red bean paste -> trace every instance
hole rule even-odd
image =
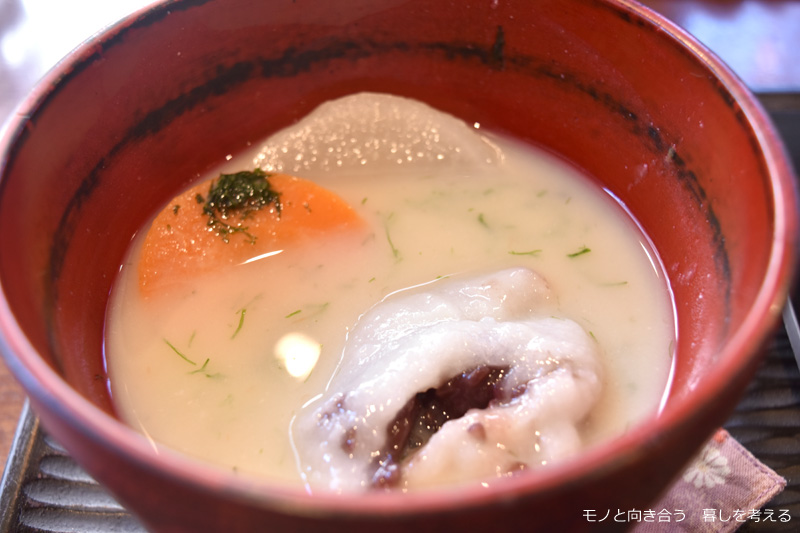
[[[461,418],[471,409],[485,409],[493,402],[506,402],[521,394],[522,390],[508,390],[502,386],[509,367],[497,367],[486,365],[481,365],[451,378],[438,387],[418,393],[402,407],[387,428],[387,441],[385,446],[371,464],[373,471],[371,482],[373,488],[390,488],[398,486],[402,477],[400,465],[403,460],[424,445],[447,421]],[[475,424],[467,430],[477,438],[485,437],[485,429],[479,424]],[[342,447],[352,446],[354,435],[348,434]]]

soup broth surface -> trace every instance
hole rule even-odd
[[[436,136],[395,158],[368,159],[369,140],[341,144],[340,156],[315,164],[314,152],[334,153],[333,144],[301,133],[314,125],[325,129],[325,120],[299,124],[261,143],[256,150],[233,157],[203,179],[260,166],[309,179],[345,200],[366,223],[359,231],[328,235],[290,250],[277,248],[213,272],[190,276],[146,298],[141,294],[138,266],[147,227],[134,240],[114,288],[108,314],[105,351],[113,400],[121,418],[159,446],[165,446],[244,474],[303,485],[292,429],[293,420],[305,410],[313,409],[337,370],[349,333],[368,310],[391,295],[421,290],[442,280],[512,268],[525,267],[543,276],[555,296],[542,314],[574,320],[597,342],[604,372],[601,397],[579,430],[586,447],[623,433],[633,424],[657,413],[669,381],[675,330],[670,292],[656,254],[629,214],[610,194],[568,164],[540,150],[469,127]],[[441,152],[428,152],[439,143],[447,144]],[[406,132],[397,145],[409,146]],[[353,156],[352,146],[367,147]]]

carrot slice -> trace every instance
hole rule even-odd
[[[292,176],[277,174],[268,177],[270,188],[278,194],[279,204],[268,204],[241,217],[241,213],[232,213],[223,222],[235,231],[226,233],[208,222],[212,219],[206,209],[208,195],[216,179],[200,183],[174,198],[155,218],[145,238],[139,264],[139,284],[142,295],[147,297],[178,282],[234,264],[242,263],[253,257],[288,247],[298,246],[327,234],[363,228],[365,223],[352,207],[336,194],[310,181]]]

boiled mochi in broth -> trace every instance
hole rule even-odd
[[[375,487],[421,488],[468,480],[501,476],[572,455],[583,446],[576,427],[594,405],[600,393],[601,371],[596,343],[576,322],[552,315],[551,291],[542,277],[527,268],[513,268],[465,279],[441,280],[417,290],[391,296],[362,316],[346,343],[341,362],[325,396],[298,418],[294,439],[305,476],[312,487],[322,487],[336,491]],[[434,399],[443,415],[434,412],[418,423],[411,402],[463,372],[466,383],[489,379],[488,391],[449,391],[463,396],[458,403],[477,401],[477,406],[455,415],[444,398]],[[398,433],[418,433],[416,426],[423,423],[430,430],[431,416],[446,420],[438,431],[414,444],[420,448],[407,451],[407,436],[398,438]]]

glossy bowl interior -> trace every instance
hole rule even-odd
[[[718,60],[677,28],[636,4],[595,1],[503,1],[357,0],[321,2],[309,0],[177,0],[143,10],[78,49],[47,76],[8,125],[3,138],[0,191],[0,278],[4,299],[0,312],[3,356],[26,389],[44,425],[84,467],[155,531],[244,530],[267,524],[283,532],[324,526],[329,531],[439,531],[443,527],[531,527],[531,516],[543,530],[588,528],[583,509],[647,508],[715,428],[725,420],[759,361],[759,350],[776,324],[793,270],[797,227],[797,204],[792,175],[775,134],[754,98]],[[280,486],[245,479],[167,452],[156,454],[145,439],[114,419],[102,362],[104,306],[130,238],[158,206],[229,155],[300,118],[324,100],[365,89],[414,97],[468,121],[554,151],[589,173],[625,204],[653,241],[666,268],[674,294],[679,332],[672,390],[663,414],[567,463],[488,490],[460,489],[423,495],[372,494],[359,499],[309,495]]]

